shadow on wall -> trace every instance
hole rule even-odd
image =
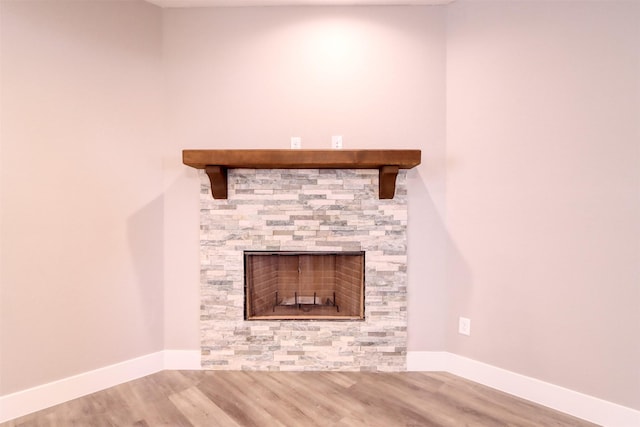
[[[139,319],[148,333],[153,344],[163,346],[164,287],[164,196],[158,196],[128,218],[127,223],[127,236],[138,287],[138,302],[142,315]]]
[[[471,272],[448,232],[442,213],[438,209],[439,205],[444,207],[444,186],[431,185],[429,189],[418,169],[408,171],[409,216],[408,235],[408,315],[409,319],[408,346],[409,351],[455,351],[458,322],[458,315],[468,316],[465,310],[472,285]]]
[[[473,317],[473,313],[470,312],[473,298],[473,276],[468,264],[449,233],[447,231],[445,244],[446,256],[446,275],[445,284],[448,293],[447,312],[446,319],[447,325],[445,334],[446,340],[446,351],[457,353],[461,353],[461,349],[464,344],[469,344],[470,340],[462,341],[458,338],[470,338],[458,335],[459,317],[465,317],[469,318]]]

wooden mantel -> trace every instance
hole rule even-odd
[[[199,169],[204,169],[210,179],[212,195],[215,199],[227,199],[227,170],[231,168],[270,169],[379,169],[379,199],[390,199],[394,198],[396,177],[399,169],[409,169],[421,164],[421,150],[304,150],[298,149],[280,150],[276,149],[206,150],[188,150],[183,150],[183,164]]]

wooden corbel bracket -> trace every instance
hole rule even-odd
[[[399,166],[385,165],[380,167],[379,172],[379,199],[393,199],[395,194],[396,178],[399,171]]]
[[[223,166],[206,165],[205,171],[209,178],[211,187],[211,192],[214,199],[227,199],[228,195],[227,194],[228,189],[227,180],[227,168]]]

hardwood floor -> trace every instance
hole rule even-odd
[[[580,427],[592,424],[446,373],[423,372],[389,373],[318,372],[186,371],[163,371],[1,424],[2,427],[37,426],[218,426],[226,427],[247,426],[389,427],[400,426],[563,426]]]

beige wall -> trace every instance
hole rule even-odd
[[[305,148],[328,147],[331,134],[342,134],[347,148],[422,148],[424,164],[409,173],[409,350],[446,350],[639,409],[638,373],[640,322],[640,203],[638,5],[613,2],[460,2],[444,7],[288,8],[165,10],[133,2],[1,2],[2,38],[1,337],[2,394],[163,349],[197,349],[199,345],[198,181],[195,171],[180,164],[181,148],[287,148],[290,136],[301,136]],[[459,314],[472,318],[472,335],[464,338],[456,333]]]
[[[447,284],[452,296],[449,320],[448,348],[455,353],[625,405],[640,409],[640,151],[640,4],[607,2],[516,3],[452,4],[448,9],[447,60],[447,222],[451,240]],[[472,318],[472,336],[456,335],[454,324],[460,314]]]
[[[163,209],[161,101],[161,10],[145,3],[123,2],[2,2],[0,11],[2,36],[1,101],[1,219],[0,394],[6,394],[163,349],[163,254]]]
[[[199,342],[196,330],[183,315],[198,307],[198,181],[195,171],[184,167],[178,155],[183,148],[289,148],[291,136],[301,136],[303,148],[330,148],[331,135],[343,135],[345,148],[419,148],[423,150],[424,164],[409,173],[409,226],[412,231],[409,245],[409,322],[415,326],[409,330],[409,349],[444,349],[443,319],[446,308],[435,295],[442,294],[444,269],[443,222],[435,206],[444,207],[444,58],[444,7],[396,8],[304,8],[181,9],[165,11],[164,38],[170,133],[167,155],[170,159],[170,190],[166,195],[167,293],[175,296],[166,309],[169,314],[175,301],[180,307],[168,320],[166,326],[167,346],[177,348]]]

